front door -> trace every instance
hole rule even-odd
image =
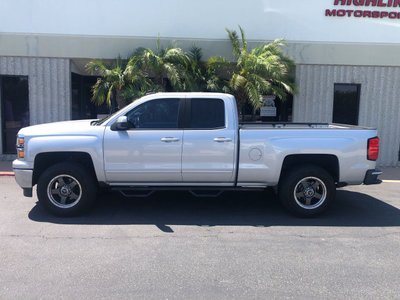
[[[113,131],[107,126],[104,139],[104,154],[105,170],[107,181],[111,183],[127,184],[130,183],[143,184],[150,183],[154,185],[165,182],[174,183],[182,182],[181,167],[182,144],[183,130],[178,127],[180,104],[180,99],[172,98],[170,99],[159,99],[151,100],[135,107],[129,112],[126,115],[132,128],[122,131]]]

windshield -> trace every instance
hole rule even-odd
[[[91,125],[101,125],[108,121],[110,119],[120,111],[120,110],[117,111],[111,114],[104,118],[97,120],[91,122]]]
[[[101,125],[105,123],[114,116],[121,111],[121,109],[124,109],[122,108],[120,109],[104,118],[96,120],[91,122],[91,125]],[[135,99],[130,103],[132,103],[138,99],[140,99],[138,98],[136,99]]]

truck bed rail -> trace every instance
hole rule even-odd
[[[250,128],[254,129],[257,128],[261,128],[265,129],[266,127],[269,128],[329,128],[332,126],[328,123],[324,123],[306,122],[302,123],[302,122],[295,123],[291,122],[244,122],[239,124],[240,129],[245,129]]]

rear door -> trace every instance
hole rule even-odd
[[[236,130],[227,128],[227,118],[224,99],[214,98],[193,98],[191,99],[186,99],[185,124],[185,128],[183,136],[182,172],[183,182],[195,185],[200,184],[220,184],[229,185],[233,182],[234,176],[235,152],[235,142]]]

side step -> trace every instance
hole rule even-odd
[[[217,197],[221,195],[224,191],[225,190],[189,190],[190,193],[194,196],[199,198],[202,197]]]
[[[216,197],[220,196],[223,192],[228,191],[262,191],[266,189],[262,187],[226,187],[222,188],[220,187],[191,187],[189,186],[185,187],[181,187],[175,186],[176,187],[164,186],[133,186],[129,187],[123,186],[125,187],[112,187],[111,190],[120,192],[123,196],[128,197],[147,197],[151,196],[154,192],[159,191],[186,191],[190,192],[193,196],[198,197]]]
[[[136,197],[140,198],[138,197],[145,198],[150,196],[156,191],[154,190],[144,190],[126,189],[115,189],[117,190],[125,197],[131,198]]]

